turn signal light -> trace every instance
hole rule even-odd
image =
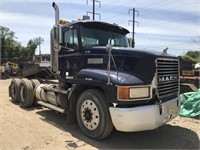
[[[125,99],[123,100],[127,99],[125,100],[129,99],[129,88],[127,87],[121,87],[119,86],[117,90],[118,90],[118,99],[122,100]]]

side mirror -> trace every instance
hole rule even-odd
[[[128,38],[127,40],[128,40],[129,47],[132,47],[133,42],[132,38]]]
[[[71,31],[71,27],[70,29],[69,27],[65,33],[65,38],[66,44],[65,42],[66,45],[64,46],[68,47],[68,42],[70,38]]]
[[[59,44],[61,44],[63,42],[62,31],[61,27],[62,26],[58,25],[53,27],[54,33],[54,40]]]
[[[55,51],[60,51],[61,48],[60,43],[61,45],[63,41],[62,34],[62,30],[60,25],[56,25],[58,26],[54,26],[53,29],[53,46]]]

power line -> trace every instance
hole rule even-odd
[[[166,6],[166,1],[167,3],[167,4],[171,1],[169,0],[165,0],[165,1],[157,2],[146,6],[138,9],[140,9],[140,10],[148,8],[158,7],[159,6],[164,6],[162,5]]]
[[[162,8],[163,5],[163,7],[168,6],[166,5],[173,2],[169,0],[165,0],[167,1],[157,2],[146,6],[142,8],[142,9],[146,9],[145,8],[152,6],[152,7],[155,6],[153,7],[157,6],[157,8],[159,4],[160,7],[158,8]],[[117,8],[122,8],[123,6],[127,6],[127,3],[131,2],[129,1],[125,1],[124,3],[124,0],[122,4],[118,2],[117,5],[117,7],[113,7],[112,9],[108,8],[109,9],[103,9],[104,14],[105,13],[109,12],[113,12],[113,10],[117,10]],[[125,13],[121,14],[120,14],[116,16],[117,15],[111,15],[111,17],[109,17],[113,20],[116,19],[116,20],[121,17],[126,15],[125,14]],[[143,15],[143,16],[147,16],[148,15],[144,15],[145,14],[149,12],[144,13],[146,12],[144,11],[143,11]],[[179,4],[182,5],[181,8],[183,5],[187,5],[185,3],[181,4],[183,3]],[[141,9],[141,8],[138,8],[138,10],[142,10]],[[180,7],[179,5],[178,7]],[[191,6],[191,3],[190,4]]]
[[[161,5],[159,7],[156,6],[156,7],[151,7],[151,10],[152,8],[157,8],[161,10],[163,10],[163,7],[166,7],[167,6],[167,9],[164,9],[165,10],[173,9],[177,11],[176,8],[183,8],[184,6],[192,6],[192,4],[194,4],[194,3],[191,3],[189,4],[187,3],[186,5],[185,3],[180,3],[179,5],[171,5],[171,6],[169,6],[163,3],[163,5]],[[144,13],[143,14],[150,14],[148,12],[143,11]],[[142,10],[145,9],[145,8],[138,8],[138,10]],[[146,7],[146,8],[149,8],[149,7]],[[171,2],[173,4],[173,2]],[[174,7],[174,6],[176,6]],[[162,8],[162,9],[161,8]]]
[[[114,12],[113,10],[118,10],[118,8],[122,8],[123,6],[127,6],[127,3],[132,2],[132,0],[131,0],[124,2],[123,0],[121,3],[117,2],[117,5],[114,5],[113,4],[111,9],[109,4],[109,7],[108,5],[103,6],[105,7],[103,8],[102,9],[103,13],[107,13]],[[116,16],[115,14],[113,15],[109,15],[112,20],[117,19],[115,18],[119,18],[123,16],[126,16],[126,13],[122,14]],[[115,4],[116,4],[116,0],[114,0],[110,2],[110,0],[109,3],[111,3],[111,4],[115,2]]]
[[[132,0],[126,1],[127,2],[121,1],[121,4],[118,0],[116,4],[116,1],[117,0],[112,0],[114,1],[109,1],[110,4],[111,4],[115,3],[115,5],[111,5],[108,6],[107,4],[104,8],[104,12],[113,12],[113,10],[118,10],[116,9],[118,8],[122,8],[123,6],[127,6],[127,3],[132,2]],[[110,7],[109,6],[113,6],[111,7],[114,9],[110,9]],[[106,9],[105,10],[105,8],[106,8]]]
[[[140,26],[143,30],[146,35],[147,35],[147,40],[148,38],[151,44],[152,45],[153,45],[152,40],[150,39],[152,39],[149,33],[147,32],[142,24],[140,24]]]
[[[177,43],[171,44],[161,45],[149,47],[145,47],[146,49],[149,48],[153,48],[166,47],[174,46],[183,45],[188,45],[194,43],[192,42],[183,42],[181,43]]]

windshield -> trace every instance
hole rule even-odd
[[[82,43],[83,47],[88,48],[90,48],[94,46],[105,46],[108,44],[110,44],[115,47],[128,47],[128,44],[126,36],[127,33],[122,29],[119,27],[114,26],[95,23],[89,23],[81,25],[80,30]]]

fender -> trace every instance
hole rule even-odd
[[[94,69],[82,69],[78,74],[76,80],[80,82],[82,82],[84,81],[88,83],[97,83],[106,84],[108,81],[108,74],[106,70]],[[143,80],[138,77],[134,75],[129,74],[121,72],[111,71],[110,76],[112,85],[138,85],[145,84]],[[148,84],[147,82],[146,84]]]
[[[135,85],[143,85],[145,84],[142,80],[135,76],[121,72],[111,71],[111,76],[110,74],[111,80],[111,84],[108,84],[108,75],[106,71],[107,70],[93,69],[84,69],[80,70],[76,78],[76,82],[72,87],[68,97],[69,100],[70,98],[73,93],[79,86],[83,85],[88,86],[92,86],[101,88],[104,92],[108,102],[111,103],[116,102],[117,100],[117,86],[120,85],[124,86]]]

